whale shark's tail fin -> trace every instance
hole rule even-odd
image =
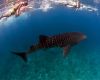
[[[27,53],[23,52],[11,52],[14,54],[18,55],[20,57],[26,62],[28,61],[27,57]]]

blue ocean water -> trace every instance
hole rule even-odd
[[[95,13],[93,13],[85,11],[78,11],[64,7],[60,6],[58,7],[57,5],[57,7],[53,9],[46,12],[43,12],[39,10],[28,13],[26,14],[29,16],[24,15],[24,14],[17,18],[9,18],[9,20],[0,23],[0,80],[100,80],[100,54],[100,30],[100,16]],[[63,58],[62,52],[63,50],[58,48],[54,48],[46,50],[42,50],[35,52],[32,54],[28,56],[29,61],[28,63],[24,63],[18,56],[12,54],[10,51],[14,50],[17,51],[25,51],[33,44],[38,43],[39,34],[40,35],[48,35],[48,36],[57,34],[65,32],[71,32],[73,31],[82,32],[87,35],[87,39],[71,49],[71,51],[66,58]]]

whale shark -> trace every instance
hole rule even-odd
[[[51,36],[41,35],[39,37],[39,43],[36,44],[29,47],[29,49],[25,52],[17,52],[13,51],[11,52],[17,55],[22,58],[26,63],[27,61],[27,55],[28,55],[34,52],[35,51],[37,51],[41,49],[47,49],[55,47],[58,47],[63,48],[63,56],[66,57],[66,56],[69,52],[71,48],[85,39],[86,39],[86,35],[82,34],[84,33],[78,32],[68,32],[64,33],[56,35]]]

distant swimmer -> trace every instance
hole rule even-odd
[[[63,48],[63,56],[66,57],[66,56],[70,50],[71,48],[72,47],[77,44],[81,41],[87,38],[86,37],[84,34],[83,34],[79,32],[67,32],[69,33],[65,33],[57,35],[51,36],[49,37],[44,35],[40,35],[39,39],[39,43],[35,45],[30,46],[29,50],[26,52],[13,52],[13,51],[11,52],[19,56],[26,62],[27,62],[27,55],[30,54],[35,51],[42,49],[46,49],[50,48],[57,47]]]
[[[70,7],[76,8],[80,8],[81,7],[80,4],[80,0],[77,0],[77,2],[70,2],[65,4],[65,6]]]
[[[19,16],[21,11],[21,8],[27,6],[28,4],[28,2],[26,1],[22,1],[24,2],[20,2],[16,4],[9,10],[7,11],[9,12],[7,12],[0,17],[0,19],[4,18],[4,17],[8,18],[7,17],[13,16],[11,15]]]
[[[80,8],[81,7],[80,4],[80,0],[77,0],[76,4],[76,8]]]

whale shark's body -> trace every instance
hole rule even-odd
[[[86,37],[84,34],[83,34],[79,32],[69,32],[61,34],[60,34],[48,37],[49,36],[40,35],[39,39],[39,43],[35,45],[32,45],[27,52],[11,52],[19,56],[25,61],[27,61],[27,55],[32,53],[32,52],[36,51],[40,49],[46,49],[50,48],[57,47],[63,48],[63,55],[66,56],[66,55],[69,51],[71,47],[77,44],[81,41],[87,38]]]

